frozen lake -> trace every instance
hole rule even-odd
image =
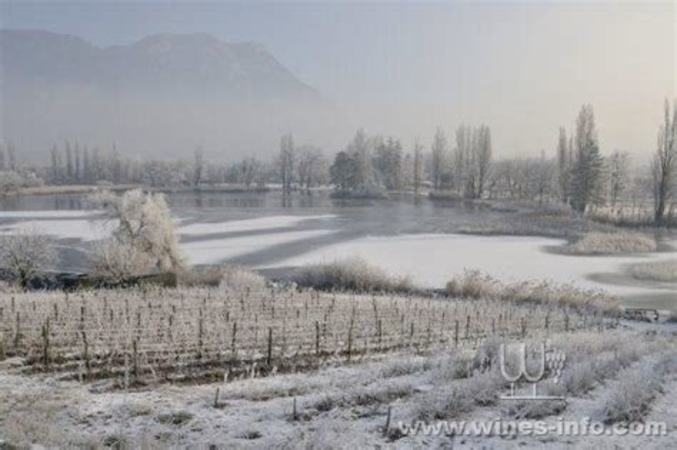
[[[229,198],[225,204],[203,199],[198,205],[181,195],[169,198],[181,240],[181,247],[191,264],[237,263],[261,269],[279,269],[358,256],[394,274],[409,276],[419,286],[441,288],[454,275],[469,269],[478,269],[503,280],[547,279],[594,289],[604,289],[622,298],[625,304],[675,309],[677,284],[643,284],[631,281],[615,282],[627,265],[635,262],[677,258],[677,252],[665,252],[634,256],[586,257],[557,254],[547,249],[565,244],[563,239],[528,236],[483,236],[437,232],[450,222],[466,220],[466,215],[479,213],[456,207],[440,207],[429,203],[337,204],[326,200],[306,200],[290,207],[259,198]],[[0,234],[10,233],[27,226],[37,228],[59,240],[63,250],[64,268],[84,271],[89,244],[106,236],[115,225],[101,221],[96,211],[81,210],[78,200],[66,204],[76,207],[45,209],[46,199],[40,197],[40,207],[32,208],[30,203],[0,211]]]

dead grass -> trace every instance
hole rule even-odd
[[[600,232],[591,232],[584,235],[579,240],[565,248],[566,253],[580,255],[605,255],[631,253],[638,253],[653,252],[657,250],[657,244],[655,238],[636,232],[621,231],[621,232],[606,233]]]
[[[530,281],[506,283],[500,281],[485,273],[474,270],[469,270],[449,281],[446,287],[447,293],[454,297],[479,299],[480,298],[491,298],[520,303],[542,304],[560,307],[570,307],[581,310],[596,311],[611,314],[619,313],[619,307],[616,299],[602,291],[581,289],[572,285],[555,283],[548,281]]]
[[[406,277],[400,277],[394,276],[374,266],[368,264],[365,260],[356,257],[335,261],[331,263],[310,265],[299,269],[292,278],[300,286],[324,290],[345,290],[357,292],[409,292],[413,290],[412,282]]]

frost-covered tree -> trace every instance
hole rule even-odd
[[[431,148],[431,158],[430,173],[433,189],[437,190],[441,188],[443,178],[448,158],[448,144],[447,139],[442,129],[438,127],[434,136]]]
[[[669,101],[666,98],[664,109],[664,122],[659,129],[658,140],[658,146],[651,165],[653,188],[652,190],[654,202],[654,219],[656,224],[662,224],[665,219],[666,212],[672,199],[675,182],[677,159],[677,101],[673,107],[673,112],[671,118]]]
[[[569,201],[572,165],[573,159],[565,127],[560,127],[557,148],[557,178],[560,198],[563,203],[568,203]]]
[[[162,194],[146,194],[139,190],[131,190],[119,196],[108,192],[100,193],[92,197],[93,202],[104,208],[110,220],[117,224],[110,241],[107,245],[122,247],[116,252],[124,254],[124,248],[132,248],[136,254],[145,255],[152,263],[152,267],[159,270],[176,272],[183,267],[183,258],[180,253],[174,223],[171,218],[169,209]],[[99,262],[111,261],[115,259],[105,253],[98,255]],[[111,247],[101,247],[106,250]]]
[[[304,146],[299,149],[297,169],[298,178],[300,187],[308,191],[311,187],[319,185],[326,182],[328,177],[328,165],[325,157],[320,149],[312,146]]]
[[[281,139],[280,146],[280,150],[277,162],[283,191],[285,193],[290,193],[292,189],[292,183],[294,182],[296,158],[293,138],[291,134],[286,134]]]
[[[49,239],[44,235],[35,229],[21,229],[18,233],[0,238],[0,266],[8,270],[14,278],[23,289],[27,288],[30,282],[40,270],[46,270],[52,267],[57,261],[57,256]]]
[[[356,161],[347,151],[341,151],[336,154],[333,163],[330,168],[330,179],[336,190],[340,192],[345,193],[355,189],[356,184],[355,179],[355,173],[357,172]]]
[[[608,178],[609,184],[608,188],[609,200],[612,206],[616,205],[626,191],[628,186],[628,176],[629,154],[615,150],[608,159]]]
[[[477,136],[474,142],[475,146],[473,149],[475,164],[476,164],[477,178],[476,188],[473,194],[474,198],[481,198],[484,192],[485,186],[491,170],[492,152],[491,133],[489,127],[485,125],[481,125],[476,131]]]
[[[202,180],[202,175],[204,167],[203,149],[199,146],[194,152],[193,175],[193,186],[199,186]]]
[[[347,152],[354,161],[354,174],[352,175],[353,187],[354,190],[368,191],[373,190],[376,186],[376,180],[375,180],[371,154],[372,144],[363,129],[359,129],[346,149]]]
[[[418,194],[422,180],[423,174],[423,148],[417,140],[414,145],[413,156],[413,182],[414,190],[415,194]]]
[[[402,147],[399,141],[391,137],[381,141],[376,146],[375,155],[373,161],[373,165],[377,172],[382,185],[389,190],[398,190],[402,188],[403,172],[403,156]]]
[[[585,212],[587,206],[596,200],[595,196],[600,192],[600,186],[603,167],[603,159],[600,153],[594,121],[594,113],[591,105],[584,105],[579,112],[576,124],[576,132],[574,142],[575,159],[573,167],[571,199],[571,206],[578,212]]]

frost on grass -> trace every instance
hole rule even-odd
[[[672,353],[647,361],[637,367],[631,367],[621,372],[618,377],[619,381],[615,388],[608,392],[606,396],[602,398],[600,407],[595,411],[594,416],[605,423],[630,422],[643,421],[654,400],[663,390],[663,385],[667,374],[677,369],[677,356]]]
[[[616,299],[603,291],[582,289],[569,284],[560,284],[550,281],[502,282],[483,272],[474,270],[466,270],[465,272],[449,281],[446,286],[447,292],[450,296],[464,298],[489,298],[520,303],[531,303],[542,304],[560,307],[572,307],[580,310],[599,311],[606,313],[617,313],[619,309]]]
[[[377,267],[368,264],[364,259],[356,257],[333,261],[332,263],[308,265],[296,271],[293,280],[301,286],[325,290],[345,290],[359,292],[405,292],[413,290],[412,282],[406,277],[399,277],[391,275]]]
[[[633,277],[640,280],[645,280],[665,282],[673,282],[677,281],[677,260],[667,260],[663,261],[658,261],[634,264],[630,269],[630,272]]]
[[[245,267],[230,265],[223,265],[219,266],[214,266],[191,268],[182,270],[179,274],[178,280],[180,285],[188,287],[219,287],[226,290],[233,291],[260,290],[266,288],[266,281],[264,277],[256,272]]]
[[[641,233],[623,231],[614,233],[592,232],[586,234],[576,242],[566,247],[565,252],[580,255],[604,255],[615,254],[652,252],[657,250],[657,244],[654,238]]]

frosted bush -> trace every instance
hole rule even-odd
[[[112,239],[108,239],[96,245],[94,263],[94,274],[103,277],[112,282],[121,282],[133,276],[145,274],[151,271],[155,266],[153,259],[146,253],[140,250],[135,246],[119,242]]]
[[[245,289],[258,290],[262,289],[266,287],[266,279],[261,275],[256,272],[246,268],[238,266],[226,266],[222,268],[223,272],[221,280],[221,287],[233,290],[241,290]]]
[[[673,282],[677,281],[677,260],[667,260],[665,261],[659,261],[635,264],[631,267],[630,272],[635,279],[667,282]]]
[[[405,277],[399,277],[393,276],[378,268],[370,265],[363,259],[355,257],[336,261],[332,263],[309,265],[298,270],[294,276],[294,281],[302,286],[326,290],[336,289],[363,292],[381,291],[386,292],[400,292],[411,291],[413,287],[409,279]]]
[[[39,271],[51,268],[55,263],[57,259],[57,255],[52,246],[49,238],[44,235],[38,230],[34,228],[20,229],[17,234],[5,236],[0,239],[0,267],[7,269],[12,276],[18,283],[21,288],[26,288],[31,280],[37,275]]]

